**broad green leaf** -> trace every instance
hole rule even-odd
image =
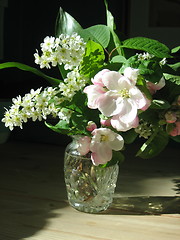
[[[118,56],[114,56],[111,61],[113,63],[126,63],[127,61],[127,60],[124,56],[120,55],[116,55]]]
[[[105,48],[108,46],[110,39],[110,32],[109,28],[105,25],[97,25],[81,30],[80,35],[85,39],[83,40],[88,41],[90,39],[100,44]]]
[[[152,96],[148,88],[147,89],[147,85],[145,79],[143,77],[139,77],[137,80],[137,85],[140,90],[145,94],[148,99],[152,100]]]
[[[166,101],[167,99],[169,103],[170,101],[170,103],[174,101],[176,97],[180,94],[180,85],[178,85],[174,82],[167,80],[166,79],[166,84],[164,88],[161,90],[163,94],[164,97],[165,95]]]
[[[45,122],[45,125],[52,130],[59,133],[64,134],[68,134],[69,132],[69,125],[65,120],[61,120],[55,125],[53,125],[49,123]]]
[[[178,62],[176,63],[167,65],[175,71],[179,73],[180,73],[180,62]]]
[[[116,30],[116,26],[114,20],[114,18],[112,14],[108,9],[108,4],[106,0],[104,0],[105,5],[106,9],[107,22],[107,26],[108,26],[111,32],[113,39],[115,47],[117,51],[120,55],[124,55],[123,51],[124,50],[120,48],[121,44],[121,42],[115,31]]]
[[[174,48],[171,50],[171,53],[176,53],[180,50],[180,46],[178,46]]]
[[[180,143],[180,135],[173,137],[170,138],[176,142]]]
[[[85,133],[83,129],[79,129],[75,127],[71,127],[66,121],[62,120],[61,120],[55,125],[53,125],[49,123],[45,122],[45,125],[52,130],[58,133],[64,134],[67,135],[72,135],[83,134]]]
[[[86,127],[88,122],[89,121],[85,119],[83,115],[77,114],[75,111],[73,114],[72,112],[71,118],[71,122],[74,129],[78,129],[77,130],[79,133],[87,135],[87,132]]]
[[[163,76],[164,74],[165,79],[175,83],[175,84],[180,85],[180,76],[176,76],[171,74],[164,73]]]
[[[37,69],[21,63],[15,62],[8,62],[4,63],[1,63],[0,65],[0,69],[13,68],[14,68],[14,67],[24,71],[32,72],[32,73],[37,75],[45,79],[51,84],[55,86],[59,84],[61,81],[61,80],[51,77],[45,74]]]
[[[86,51],[83,60],[81,64],[81,66],[80,70],[81,74],[89,78],[93,77],[96,72],[101,68],[103,67],[105,57],[104,52],[104,51],[101,45],[91,40],[90,39],[86,45]]]
[[[56,21],[55,30],[55,34],[58,38],[61,33],[70,35],[74,33],[79,33],[82,29],[82,28],[78,22],[69,14],[66,12],[60,7],[58,15]]]
[[[156,112],[153,108],[152,110],[150,106],[146,111],[141,111],[141,113],[139,115],[139,119],[142,120],[147,121],[145,122],[153,124],[154,127],[159,125],[159,113],[158,109]]]
[[[156,40],[148,38],[142,37],[134,37],[136,38],[131,38],[124,41],[122,47],[125,48],[140,50],[147,52],[154,55],[155,56],[159,58],[166,58],[171,57],[170,54],[170,49],[165,45]]]
[[[138,135],[134,130],[135,129],[131,129],[131,130],[125,132],[121,132],[121,136],[123,137],[124,141],[126,144],[130,144],[134,142]]]
[[[142,157],[140,158],[147,159],[152,158],[156,156],[161,152],[162,152],[168,143],[169,138],[166,132],[160,130],[159,132],[158,128],[151,136],[142,146],[136,155],[137,156]]]
[[[139,73],[145,77],[145,79],[154,83],[158,83],[161,78],[162,78],[163,74],[162,69],[159,64],[158,62],[150,61],[144,61],[138,66],[139,72]]]

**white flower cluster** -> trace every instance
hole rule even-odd
[[[71,116],[73,112],[72,110],[65,108],[61,108],[61,111],[58,112],[58,115],[59,119],[66,121],[68,123],[69,123]]]
[[[154,55],[147,53],[149,52],[145,52],[143,53],[139,53],[135,54],[139,57],[138,58],[139,61],[152,59],[154,56]]]
[[[149,52],[146,52],[142,53],[137,53],[135,54],[139,57],[138,58],[139,61],[148,60],[152,59],[154,56],[154,55],[147,53]],[[167,60],[166,62],[166,58],[163,58],[159,63],[161,66],[166,64]]]
[[[56,103],[56,98],[58,102],[58,98],[55,96],[58,92],[55,88],[49,87],[42,91],[41,92],[41,88],[38,88],[35,92],[33,89],[27,94],[23,97],[19,96],[17,98],[13,98],[12,101],[13,103],[9,110],[6,110],[4,117],[1,122],[4,122],[6,127],[9,127],[10,131],[14,129],[14,127],[18,126],[22,129],[22,124],[23,122],[27,122],[28,119],[32,118],[33,121],[39,120],[46,119],[47,115],[53,114],[51,115],[56,116],[59,110],[59,109],[55,107]],[[54,99],[54,101],[50,100]]]
[[[58,38],[52,37],[47,36],[44,40],[44,42],[40,44],[42,53],[41,57],[38,52],[38,50],[34,55],[35,59],[35,63],[40,65],[40,68],[51,68],[50,63],[53,67],[58,65],[59,64],[64,64],[64,67],[67,71],[68,69],[72,70],[75,67],[79,65],[82,60],[84,52],[85,52],[85,44],[86,44],[80,36],[76,33],[75,33],[71,35],[61,34]]]
[[[164,58],[158,63],[162,66],[165,65],[167,61],[166,58]]]
[[[62,95],[66,98],[70,100],[75,94],[78,91],[84,88],[87,82],[87,79],[80,74],[77,67],[75,69],[68,73],[66,78],[65,78],[63,83],[62,81],[59,85],[60,91]]]
[[[153,129],[153,125],[148,123],[148,122],[141,120],[139,123],[138,127],[136,129],[135,127],[135,132],[139,134],[139,137],[143,137],[143,138],[147,139],[152,135]]]

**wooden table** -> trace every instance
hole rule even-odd
[[[114,202],[109,210],[100,214],[88,214],[79,212],[73,209],[68,205],[63,177],[63,161],[64,147],[57,145],[17,141],[11,141],[0,145],[0,222],[0,240],[109,240],[180,240],[180,214],[179,199],[180,183],[179,152],[178,148],[168,148],[158,159],[150,160],[133,160],[130,152],[130,158],[126,160],[122,166],[118,181]]]

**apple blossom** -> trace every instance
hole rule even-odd
[[[135,69],[130,67],[126,67],[128,68],[125,68],[124,72],[124,76],[132,81],[132,82],[136,83],[139,73],[139,69]]]
[[[165,118],[167,123],[172,123],[176,122],[177,118],[176,113],[172,111],[169,111],[165,113]]]
[[[113,127],[120,131],[126,131],[137,125],[137,110],[142,109],[147,106],[149,106],[148,101],[143,94],[135,85],[134,81],[132,81],[128,78],[115,71],[106,71],[102,76],[102,82],[105,86],[99,86],[95,81],[94,85],[91,85],[85,88],[84,91],[88,96],[88,107],[94,109],[98,109],[104,116],[112,118],[111,123]],[[126,74],[132,78],[132,73],[136,70],[131,69],[127,70],[125,69]],[[135,81],[135,76],[133,78]]]
[[[94,165],[105,164],[112,159],[112,150],[117,151],[121,150],[122,149],[124,145],[124,141],[121,135],[118,134],[107,128],[101,128],[93,130],[92,135],[93,135],[90,146],[91,155],[91,159]]]
[[[97,128],[96,122],[95,124],[93,121],[89,121],[87,126],[86,127],[87,130],[91,132],[92,131]]]
[[[105,73],[111,71],[108,69],[104,69],[102,70],[96,74],[92,80],[93,84],[100,85],[100,86],[104,86],[103,81],[102,83],[102,78]]]
[[[100,119],[100,121],[101,125],[106,126],[111,126],[111,119],[109,118],[107,119]]]
[[[180,135],[180,121],[176,121],[178,122],[175,122],[175,126],[171,132],[169,134],[172,136],[176,136]]]
[[[82,138],[78,139],[78,147],[77,149],[81,156],[82,155],[86,155],[90,150],[90,146],[91,138],[87,136],[83,136],[85,137],[80,137]]]
[[[159,90],[165,86],[165,79],[162,77],[158,83],[153,83],[149,81],[147,82],[147,86],[151,94],[155,94],[157,90]]]

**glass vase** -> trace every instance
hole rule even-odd
[[[90,153],[82,157],[77,150],[78,146],[78,140],[79,136],[74,136],[72,142],[67,146],[65,150],[64,163],[64,174],[69,204],[74,208],[80,211],[88,213],[97,213],[105,210],[109,207],[113,200],[113,196],[115,189],[118,176],[119,168],[118,164],[103,168],[104,167],[93,165],[90,157]]]

